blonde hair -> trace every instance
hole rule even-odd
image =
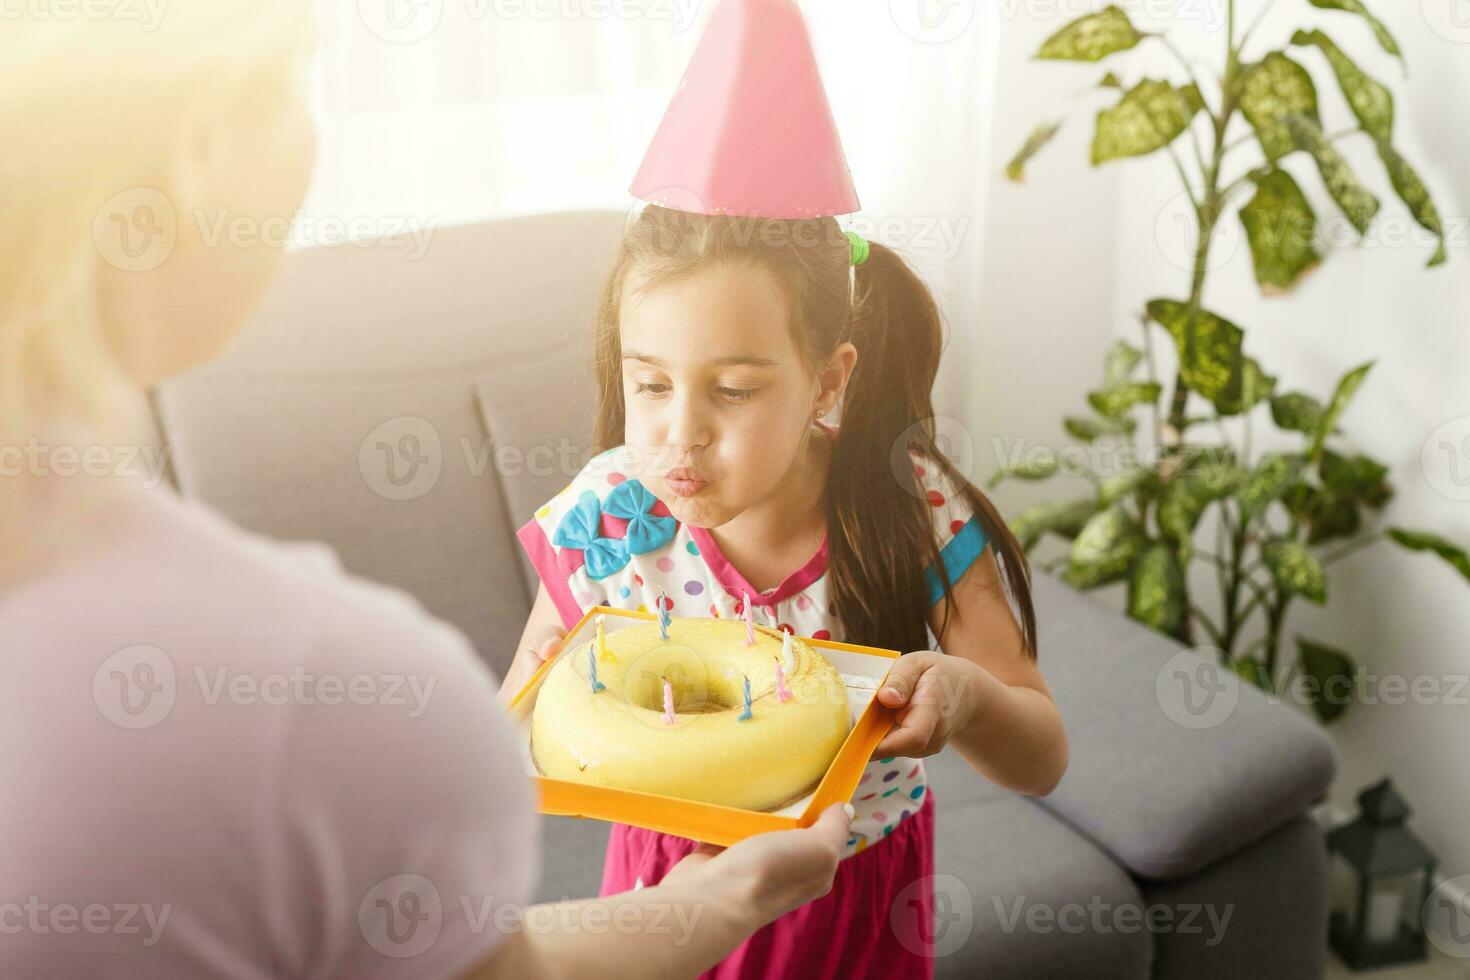
[[[54,418],[84,426],[104,444],[139,440],[147,403],[116,357],[118,325],[103,322],[96,299],[100,256],[93,225],[110,199],[141,188],[161,192],[182,209],[189,205],[188,141],[199,114],[252,86],[295,83],[315,40],[310,0],[153,0],[149,2],[78,4],[71,0],[27,0],[5,15],[0,28],[0,128],[8,144],[0,155],[0,450],[21,445]],[[25,509],[27,480],[0,476],[0,543],[9,543]]]

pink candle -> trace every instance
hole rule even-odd
[[[753,647],[756,641],[755,638],[752,606],[748,592],[742,592],[744,611],[744,616],[747,630],[746,646]]]
[[[778,700],[781,702],[786,702],[792,699],[793,695],[785,686],[784,677],[784,673],[779,656],[775,660],[775,672]]]
[[[666,678],[662,680],[663,696],[663,704],[664,710],[663,719],[666,724],[672,725],[676,723],[676,717],[674,707],[673,689],[670,682]]]

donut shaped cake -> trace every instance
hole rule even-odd
[[[811,792],[825,773],[850,730],[850,710],[841,675],[819,652],[795,637],[784,654],[781,633],[755,627],[755,646],[747,646],[747,625],[740,620],[679,618],[668,624],[669,640],[663,640],[656,622],[606,632],[606,649],[599,654],[596,637],[564,651],[547,672],[531,714],[531,750],[536,767],[547,777],[755,810],[777,809]],[[744,679],[750,681],[751,711],[745,719]],[[665,703],[665,679],[672,702],[672,724]],[[780,661],[783,684],[778,688],[776,665]],[[591,658],[596,660],[596,691],[593,685]]]

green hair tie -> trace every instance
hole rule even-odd
[[[853,266],[861,265],[869,258],[869,242],[856,233],[848,230],[845,234],[850,243],[850,261]]]

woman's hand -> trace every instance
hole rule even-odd
[[[510,701],[524,686],[545,661],[556,655],[560,651],[567,631],[558,627],[556,632],[544,640],[537,647],[524,647],[518,651],[502,683],[498,696],[501,703],[508,706]]]
[[[703,843],[674,866],[658,885],[703,880],[738,887],[742,896],[769,921],[829,892],[846,842],[853,813],[851,804],[843,803],[827,807],[812,826],[796,830],[768,832],[749,837],[725,849]]]
[[[874,750],[875,757],[924,757],[938,753],[955,733],[965,728],[973,718],[984,713],[1004,689],[1004,685],[983,667],[968,659],[923,651],[906,654],[897,660],[877,695],[879,702],[898,711],[896,724]]]

